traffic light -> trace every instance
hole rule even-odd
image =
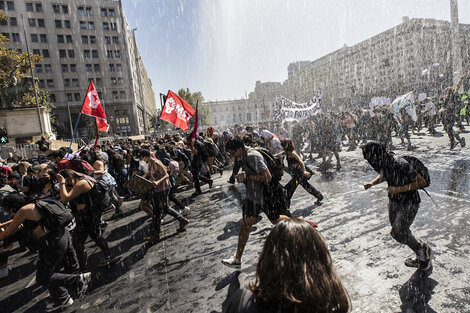
[[[0,144],[4,144],[9,142],[8,136],[6,128],[0,128]]]

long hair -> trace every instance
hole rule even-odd
[[[59,174],[65,178],[65,179],[70,178],[77,181],[86,177],[82,174],[73,170],[69,169],[64,169],[66,170],[62,170]]]
[[[300,312],[324,313],[329,312],[344,313],[350,310],[350,302],[348,294],[334,268],[324,237],[308,223],[300,219],[286,219],[280,221],[272,230],[268,236],[258,260],[255,282],[249,285],[249,289],[255,294],[256,298],[272,307],[285,307],[294,306],[298,308]]]
[[[295,150],[295,146],[291,139],[285,139],[281,141],[281,145],[284,149],[287,152],[291,152]]]

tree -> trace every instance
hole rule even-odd
[[[208,106],[202,105],[204,99],[202,94],[203,93],[199,91],[191,93],[189,88],[182,88],[178,90],[178,95],[182,98],[189,104],[194,110],[198,101],[199,101],[198,113],[199,117],[199,125],[210,125],[209,110]],[[194,119],[192,119],[190,123],[190,130],[193,126]]]
[[[42,61],[42,57],[34,54],[30,54],[7,48],[9,41],[7,37],[0,35],[0,108],[27,107],[36,106],[36,102],[34,93],[34,89],[36,89],[38,96],[39,105],[51,108],[53,108],[48,92],[40,89],[39,90],[38,81],[33,81],[31,76],[27,76],[30,74],[30,66],[29,55],[31,58],[31,66]],[[8,20],[4,13],[0,10],[0,20]]]

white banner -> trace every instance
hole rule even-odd
[[[306,103],[299,104],[288,99],[284,97],[282,97],[276,101],[274,108],[273,114],[273,118],[278,121],[285,122],[303,120],[311,116],[316,115],[321,112],[321,95],[317,95],[312,99]]]
[[[403,95],[395,99],[390,106],[390,110],[394,115],[395,118],[399,123],[400,121],[401,114],[400,111],[403,107],[407,113],[411,116],[412,120],[416,122],[417,120],[417,116],[415,107],[414,102],[414,96],[413,92],[409,92],[409,93]]]

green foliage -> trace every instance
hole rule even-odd
[[[29,56],[31,56],[31,61],[33,68],[35,63],[42,62],[42,57],[38,55],[30,54],[5,47],[9,44],[9,39],[4,36],[0,35],[0,108],[27,107],[36,106],[34,91],[34,87],[37,91],[39,104],[46,107],[54,108],[47,92],[39,89],[37,80],[33,83],[30,74],[31,74]],[[2,11],[0,9],[0,19],[7,19]]]
[[[190,88],[183,89],[185,88],[180,88],[182,89],[178,90],[178,95],[182,98],[189,104],[190,104],[193,109],[197,108],[196,107],[197,102],[199,101],[198,113],[199,117],[199,125],[210,125],[209,110],[210,109],[206,106],[202,105],[202,103],[204,99],[202,94],[203,93],[199,91],[191,93],[189,89]],[[190,125],[190,130],[192,127],[194,119],[192,119]]]

